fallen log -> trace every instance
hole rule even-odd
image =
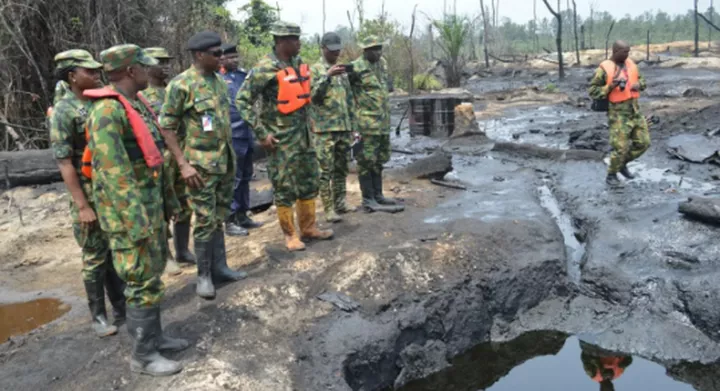
[[[40,150],[29,150],[10,152],[0,152],[0,174],[2,181],[4,187],[8,187],[46,184],[61,181],[61,178],[57,164],[52,152],[49,148]]]
[[[429,156],[416,161],[403,168],[390,170],[387,172],[389,176],[401,180],[440,178],[452,170],[452,155],[444,152],[436,152]]]
[[[529,144],[505,142],[496,142],[492,149],[493,151],[510,153],[534,158],[563,161],[572,160],[580,160],[603,161],[604,153],[599,151],[579,149],[559,149],[547,148]]]
[[[678,208],[679,212],[692,219],[715,224],[720,224],[720,198],[693,197],[688,199],[688,201],[680,203]]]
[[[436,185],[453,189],[462,190],[467,190],[467,187],[462,185],[437,179],[430,179],[430,182]]]

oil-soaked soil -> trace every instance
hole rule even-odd
[[[467,89],[477,94],[478,122],[488,136],[446,140],[394,136],[393,168],[423,160],[440,147],[452,153],[454,170],[444,177],[467,190],[444,188],[400,173],[387,181],[385,191],[406,201],[407,211],[396,215],[354,213],[335,226],[336,240],[312,244],[304,254],[284,253],[273,207],[254,217],[268,224],[247,238],[228,238],[228,262],[251,273],[247,280],[222,287],[213,303],[195,298],[193,269],[166,279],[169,288],[163,314],[168,333],[190,339],[191,348],[172,357],[185,363],[185,370],[175,377],[155,379],[128,372],[130,341],[124,329],[117,337],[99,340],[92,336],[84,306],[78,252],[66,216],[68,198],[59,185],[13,190],[2,195],[8,205],[0,217],[0,277],[8,302],[27,301],[38,293],[72,304],[72,310],[53,323],[0,345],[0,384],[2,389],[113,390],[173,389],[178,390],[379,390],[397,388],[412,390],[490,390],[599,389],[586,370],[596,357],[632,357],[632,362],[614,382],[616,389],[720,391],[720,325],[717,228],[681,218],[676,204],[695,194],[713,193],[717,185],[716,166],[688,164],[667,155],[665,141],[675,133],[699,134],[715,127],[720,108],[707,98],[719,94],[718,73],[709,70],[645,69],[650,88],[642,102],[646,115],[656,117],[652,129],[653,145],[647,154],[629,167],[639,175],[620,190],[609,190],[604,183],[606,164],[599,158],[607,149],[605,118],[587,110],[584,88],[592,69],[572,68],[564,84],[526,70],[469,82]],[[526,154],[528,148],[509,151],[492,147],[494,141],[528,144],[567,151]],[[336,291],[358,307],[346,312],[317,297],[333,297]],[[690,87],[703,89],[705,97],[679,98]],[[357,183],[349,180],[350,202],[359,205]],[[543,92],[550,83],[556,84],[559,92]],[[584,155],[572,149],[583,147],[593,153]],[[268,187],[261,178],[253,187]]]

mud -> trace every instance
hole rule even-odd
[[[0,305],[0,341],[7,341],[10,337],[24,334],[37,328],[47,324],[59,318],[70,310],[70,306],[57,299],[46,298],[25,302]]]
[[[483,389],[519,391],[546,388],[598,389],[583,369],[581,342],[594,346],[591,352],[610,352],[633,357],[633,362],[616,382],[617,389],[720,390],[720,324],[717,228],[682,218],[677,205],[695,195],[715,192],[717,167],[676,160],[666,152],[668,138],[678,133],[703,134],[714,128],[720,108],[705,98],[679,98],[687,88],[700,88],[710,97],[720,92],[715,71],[645,69],[651,88],[642,103],[657,120],[652,129],[653,144],[648,153],[630,167],[639,177],[613,192],[605,186],[604,144],[604,117],[586,110],[585,85],[593,69],[573,68],[564,84],[526,70],[469,82],[468,89],[475,93],[480,128],[487,133],[447,140],[393,135],[394,153],[386,191],[406,201],[407,211],[393,216],[355,213],[335,225],[335,241],[311,244],[305,253],[291,255],[283,251],[274,209],[258,210],[255,218],[267,224],[248,238],[228,238],[228,260],[232,267],[244,267],[251,275],[246,281],[221,287],[213,303],[195,299],[193,269],[166,279],[168,290],[163,322],[170,334],[188,337],[193,347],[172,357],[185,363],[186,369],[176,377],[156,379],[128,373],[129,337],[124,329],[117,337],[97,341],[90,332],[87,316],[76,303],[82,296],[78,256],[65,214],[68,200],[60,188],[15,189],[2,195],[10,205],[0,214],[2,287],[28,296],[40,291],[72,304],[73,310],[49,325],[0,345],[0,384],[7,389],[343,390],[424,389],[460,390]],[[466,187],[464,191],[437,186],[417,177],[441,178]],[[359,192],[354,177],[348,185],[350,203],[359,204]],[[589,142],[594,147],[579,151],[572,136]],[[268,187],[265,178],[252,184],[260,192]],[[557,83],[558,92],[546,92],[548,83]],[[403,111],[400,106],[393,117],[397,123]]]

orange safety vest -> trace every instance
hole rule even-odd
[[[615,88],[609,93],[608,98],[609,102],[614,103],[620,103],[632,99],[638,99],[640,95],[639,91],[632,91],[632,86],[639,82],[639,73],[637,65],[631,59],[627,59],[625,63],[625,67],[619,71],[616,63],[611,60],[606,60],[601,63],[600,66],[605,72],[607,76],[606,86],[611,85],[615,77],[626,80],[626,86],[624,91],[621,91],[619,86]]]
[[[111,98],[116,99],[121,103],[124,109],[140,150],[148,167],[153,168],[160,166],[164,161],[163,156],[156,143],[142,116],[134,109],[129,101],[118,92],[108,87],[86,90],[82,94],[86,97],[92,99]],[[87,145],[83,151],[81,171],[84,176],[90,179],[92,178],[92,153]],[[147,100],[141,94],[137,94],[143,104],[154,114]],[[90,136],[86,125],[85,132],[88,141]]]
[[[619,357],[602,357],[600,359],[601,363],[605,369],[612,369],[614,374],[612,381],[618,378],[624,373],[624,369],[619,366],[623,358]],[[597,382],[601,382],[604,380],[600,371],[599,368],[595,375],[592,379]]]
[[[301,64],[299,70],[300,75],[297,75],[296,71],[293,67],[289,67],[282,69],[276,73],[278,85],[277,108],[283,114],[290,114],[310,103],[311,99],[310,90],[310,71],[308,65]]]

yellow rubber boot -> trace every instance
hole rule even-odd
[[[305,245],[299,238],[296,233],[293,212],[293,207],[284,207],[280,206],[276,208],[280,226],[285,237],[286,246],[289,251],[300,251],[305,250]]]
[[[316,199],[312,199],[308,200],[297,200],[297,209],[298,221],[301,232],[302,239],[319,240],[327,240],[332,238],[334,234],[332,230],[320,230],[317,228],[316,217]]]

